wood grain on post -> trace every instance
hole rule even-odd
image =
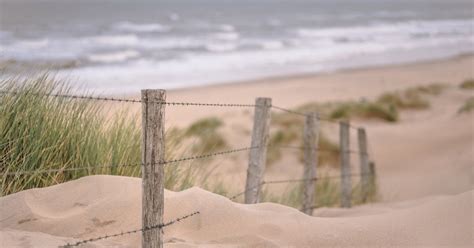
[[[341,174],[341,207],[347,208],[351,208],[351,196],[352,192],[351,173],[350,163],[349,138],[349,123],[345,122],[340,122],[340,152]]]
[[[164,170],[163,165],[159,162],[164,161],[165,149],[164,135],[165,105],[160,103],[166,100],[166,90],[142,90],[142,183],[142,227],[145,228],[158,225],[163,223],[164,199]],[[160,229],[157,228],[142,232],[142,248],[160,248],[163,246],[162,233]]]
[[[316,181],[314,179],[317,175],[317,164],[318,160],[317,157],[318,153],[317,151],[318,147],[319,133],[319,119],[317,113],[312,113],[306,117],[304,128],[304,169],[304,173],[303,178],[304,178],[302,206],[302,212],[312,216],[315,193],[315,185]]]
[[[251,147],[255,148],[249,151],[249,160],[246,183],[245,194],[245,204],[251,204],[258,203],[260,200],[261,185],[266,164],[266,156],[269,133],[271,109],[271,98],[257,98],[254,116],[254,121],[252,134]]]
[[[361,182],[360,180],[361,186],[361,192],[362,202],[366,202],[368,198],[370,183],[370,171],[368,158],[367,145],[367,139],[366,132],[364,128],[359,128],[358,131],[359,156],[360,160],[360,166]]]

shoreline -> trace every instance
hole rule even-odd
[[[325,71],[309,73],[291,73],[286,75],[276,76],[268,76],[258,77],[253,79],[233,80],[205,84],[178,88],[167,89],[168,92],[173,92],[186,91],[195,89],[210,88],[233,86],[243,86],[249,84],[254,84],[263,83],[267,81],[272,81],[275,83],[283,82],[296,79],[305,79],[326,76],[334,74],[340,74],[358,72],[372,70],[379,70],[421,65],[427,65],[459,60],[459,59],[470,58],[474,58],[474,51],[469,53],[463,53],[451,56],[441,58],[429,59],[424,60],[424,59],[407,62],[396,63],[392,64],[372,65],[356,67],[343,68]]]

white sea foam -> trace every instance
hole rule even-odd
[[[267,50],[280,49],[284,47],[284,44],[280,41],[271,40],[269,41],[265,41],[261,43],[262,48],[266,49]]]
[[[168,15],[168,19],[173,21],[177,21],[180,20],[180,15],[176,13],[172,13]]]
[[[359,39],[369,39],[374,37],[393,36],[403,36],[419,34],[436,35],[447,33],[462,35],[467,35],[472,33],[472,27],[473,23],[472,20],[446,20],[442,21],[410,21],[394,23],[380,23],[364,26],[357,26],[326,28],[301,28],[297,30],[297,34],[301,37],[326,38],[330,38],[345,37],[349,40],[356,38]]]
[[[172,29],[170,28],[172,27],[167,26],[157,23],[145,23],[141,24],[129,22],[120,22],[114,26],[114,28],[122,31],[133,32],[140,32],[144,33],[157,32],[166,32]]]
[[[214,52],[225,52],[232,51],[236,50],[237,46],[236,44],[230,43],[210,43],[206,45],[206,49],[209,51]]]
[[[135,35],[131,34],[126,34],[128,35],[108,35],[92,37],[87,37],[83,39],[82,38],[82,42],[87,43],[94,43],[102,45],[122,46],[126,46],[135,45],[139,42],[139,38]]]
[[[240,35],[239,33],[235,32],[220,32],[222,33],[218,33],[214,34],[214,37],[220,40],[226,40],[230,41],[239,39]]]
[[[50,42],[50,40],[48,39],[35,39],[31,40],[23,40],[17,43],[16,45],[19,47],[23,47],[26,49],[38,49],[46,47]]]
[[[102,53],[92,54],[88,56],[88,60],[92,62],[107,63],[114,63],[127,61],[127,60],[138,57],[140,53],[134,50],[125,50],[123,51],[114,52],[106,53]]]
[[[223,31],[230,32],[234,31],[235,29],[235,27],[229,24],[223,24],[219,26],[219,29]]]

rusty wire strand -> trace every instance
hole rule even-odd
[[[60,98],[89,100],[104,101],[122,102],[129,103],[143,103],[144,101],[135,99],[131,99],[108,97],[94,96],[78,95],[52,94],[26,93],[31,95],[53,97]],[[259,107],[259,105],[253,104],[246,104],[224,103],[211,103],[189,102],[169,102],[163,101],[159,102],[151,101],[145,101],[147,103],[151,103],[162,104],[172,106],[194,106],[217,107],[239,107],[243,108],[252,107]],[[270,107],[281,111],[305,117],[310,115],[301,112],[278,106],[272,105]],[[318,119],[324,121],[336,124],[340,122],[328,118],[318,117]],[[22,94],[21,92],[11,91],[0,91],[0,94]],[[352,125],[348,123],[349,127],[358,130],[360,127]]]
[[[210,103],[188,102],[170,102],[162,101],[158,102],[154,101],[144,101],[135,99],[131,99],[108,97],[93,96],[77,95],[53,94],[25,93],[31,95],[53,97],[59,98],[78,99],[88,100],[105,101],[121,102],[134,103],[144,103],[142,102],[161,104],[173,106],[196,106],[219,107],[255,107],[258,105],[252,104],[246,104],[224,103]],[[0,94],[23,94],[19,92],[4,91],[0,91]]]
[[[273,108],[281,111],[284,112],[293,114],[306,117],[310,115],[297,111],[293,110],[291,110],[286,108],[273,105],[271,105],[271,108]]]
[[[264,185],[271,184],[293,183],[297,183],[307,181],[314,181],[328,179],[339,179],[345,177],[358,177],[364,175],[363,173],[358,173],[356,174],[352,173],[354,174],[344,175],[337,175],[331,176],[317,177],[298,179],[277,180],[264,180],[260,183],[255,186],[245,190],[245,191],[241,192],[230,197],[227,199],[233,200],[249,191],[254,190],[254,189]],[[366,173],[369,175],[372,173]]]
[[[189,214],[175,219],[166,223],[164,223],[156,225],[128,231],[109,235],[99,236],[94,238],[86,239],[71,244],[67,243],[67,244],[63,246],[59,246],[62,248],[66,248],[78,246],[84,244],[101,240],[121,236],[128,235],[134,233],[148,231],[156,229],[161,229],[165,227],[169,226],[200,213],[199,211],[195,211],[195,212]]]
[[[11,176],[37,174],[46,173],[63,172],[68,171],[91,170],[106,168],[131,167],[145,165],[152,165],[154,164],[165,165],[173,163],[177,163],[192,160],[202,159],[211,157],[216,156],[234,153],[255,149],[260,147],[257,146],[255,147],[247,147],[236,149],[223,151],[215,153],[205,154],[196,156],[180,158],[179,159],[163,161],[156,163],[145,163],[147,164],[140,163],[136,163],[116,165],[106,165],[96,166],[67,168],[55,169],[36,170],[24,171],[9,172],[0,174],[0,176]]]
[[[1,174],[0,175],[3,176],[14,176],[25,175],[49,173],[64,172],[72,171],[89,170],[94,170],[104,168],[109,168],[130,167],[139,166],[142,164],[140,163],[134,163],[136,164],[131,164],[111,165],[101,165],[99,166],[81,167],[66,168],[54,169],[37,170],[23,171],[9,172]]]
[[[289,149],[303,150],[306,149],[304,146],[299,146],[281,145],[269,145],[268,147],[272,148]],[[330,149],[316,148],[315,150],[322,152],[328,152],[339,153],[342,151],[334,149]],[[349,150],[345,152],[355,154],[359,154],[362,153],[358,150]],[[367,154],[368,156],[368,153]]]
[[[250,150],[259,148],[261,146],[255,146],[253,147],[248,147],[230,150],[214,153],[200,155],[198,156],[187,157],[178,159],[160,162],[160,164],[168,164],[181,162],[185,161],[192,160],[202,159],[215,156],[223,155],[233,153]]]

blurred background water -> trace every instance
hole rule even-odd
[[[474,51],[473,20],[473,1],[467,0],[219,0],[0,0],[0,64],[3,69],[3,75],[28,68],[49,68],[76,79],[88,88],[120,92],[125,92],[146,87],[163,88],[173,88],[270,76],[330,71],[339,69],[407,62],[446,57]]]

